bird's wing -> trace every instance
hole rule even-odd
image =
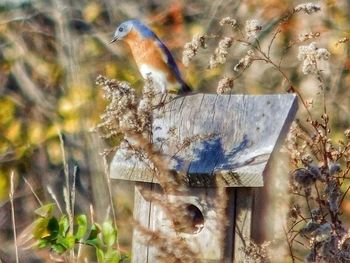
[[[192,91],[192,90],[186,83],[183,79],[182,80],[181,74],[173,57],[169,50],[161,40],[157,37],[156,36],[156,40],[158,45],[161,50],[162,54],[164,54],[164,59],[166,63],[172,71],[174,73],[175,77],[180,84],[181,84],[181,88],[180,92],[183,93],[187,93]]]
[[[181,76],[181,74],[173,57],[169,50],[163,42],[157,37],[156,36],[156,40],[157,44],[161,50],[162,54],[164,54],[164,58],[165,62],[170,68],[173,72],[178,82],[182,84],[185,84]]]

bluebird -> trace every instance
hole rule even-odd
[[[121,40],[125,41],[129,46],[139,70],[143,78],[146,79],[150,73],[154,82],[160,89],[161,93],[173,92],[182,93],[190,92],[191,90],[189,86],[184,81],[181,76],[181,74],[174,59],[166,45],[160,40],[154,32],[140,21],[138,20],[128,20],[119,25],[116,30],[111,43]]]

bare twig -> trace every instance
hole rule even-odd
[[[19,263],[18,245],[17,242],[16,225],[15,218],[14,199],[14,173],[12,170],[11,174],[10,183],[10,191],[9,195],[11,206],[11,213],[13,232],[14,237],[15,255],[16,259],[16,263]]]
[[[293,263],[295,262],[293,251],[292,245],[289,240],[287,232],[284,226],[283,225],[283,229],[285,236],[288,246],[290,255],[291,258]]]
[[[39,197],[38,196],[35,192],[32,186],[29,182],[24,176],[23,178],[25,182],[28,186],[35,197],[40,206],[43,206],[43,204]]]
[[[278,27],[274,34],[269,44],[268,49],[267,55],[270,59],[270,54],[272,45],[277,36],[281,31]]]
[[[114,226],[116,230],[118,229],[117,226],[116,214],[114,205],[112,192],[111,185],[110,175],[108,169],[108,163],[106,157],[107,156],[103,156],[104,173],[107,181],[108,192],[110,201],[110,206],[112,213],[112,218]],[[116,240],[117,246],[118,250],[119,248],[119,244],[118,240]]]
[[[49,193],[52,198],[55,202],[55,203],[60,211],[61,214],[63,214],[63,211],[58,201],[56,194],[55,194],[50,186],[47,186],[48,193]]]

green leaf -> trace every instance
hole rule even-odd
[[[73,248],[75,243],[75,239],[73,235],[69,234],[68,233],[65,237],[61,236],[58,236],[57,240],[57,244],[59,244],[65,248],[67,250],[71,249]]]
[[[59,254],[61,254],[67,250],[60,244],[53,244],[51,247],[53,251]]]
[[[80,214],[82,215],[77,216],[76,220],[78,225],[78,227],[77,231],[75,235],[76,240],[81,240],[84,236],[87,230],[87,219],[86,215]]]
[[[49,220],[49,218],[37,218],[33,223],[33,229],[32,233],[35,238],[38,239],[40,239],[49,236],[50,234],[47,229],[48,224]]]
[[[106,221],[105,223],[104,221],[102,228],[103,240],[105,244],[109,247],[113,246],[116,240],[117,231],[115,230],[111,221]]]
[[[55,206],[55,204],[54,203],[50,203],[45,205],[44,205],[35,210],[34,212],[38,215],[42,217],[46,217],[50,216]]]
[[[96,237],[97,238],[87,240],[84,242],[85,244],[93,246],[97,248],[101,248],[103,247],[102,240],[101,242],[100,238]]]
[[[98,261],[98,263],[105,263],[104,258],[104,253],[101,249],[97,248],[96,249],[96,254]]]
[[[91,227],[90,233],[88,238],[86,239],[95,239],[97,236],[101,231],[101,227],[98,223],[94,223]]]
[[[121,259],[121,255],[120,255],[119,251],[115,250],[110,248],[110,249],[107,250],[107,253],[105,253],[105,262],[103,263],[119,263]]]
[[[102,242],[99,237],[98,239],[98,235],[101,231],[101,228],[99,224],[95,223],[91,226],[91,227],[89,235],[85,242],[88,245],[94,246],[94,247],[98,248],[102,247]]]
[[[57,219],[54,217],[52,217],[48,222],[47,229],[50,234],[50,239],[54,239],[58,234],[59,230],[59,225]]]
[[[130,262],[131,261],[131,257],[130,254],[124,254],[124,252],[121,256],[120,262],[125,262],[123,261],[127,262]]]
[[[59,235],[64,236],[65,236],[68,230],[69,226],[69,222],[67,217],[66,216],[62,216],[59,222]]]
[[[41,249],[42,248],[47,248],[45,247],[49,246],[49,242],[48,241],[44,239],[40,239],[38,243],[37,247]]]

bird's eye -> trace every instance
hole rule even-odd
[[[120,29],[119,27],[119,32],[123,32],[124,29],[121,27]]]

